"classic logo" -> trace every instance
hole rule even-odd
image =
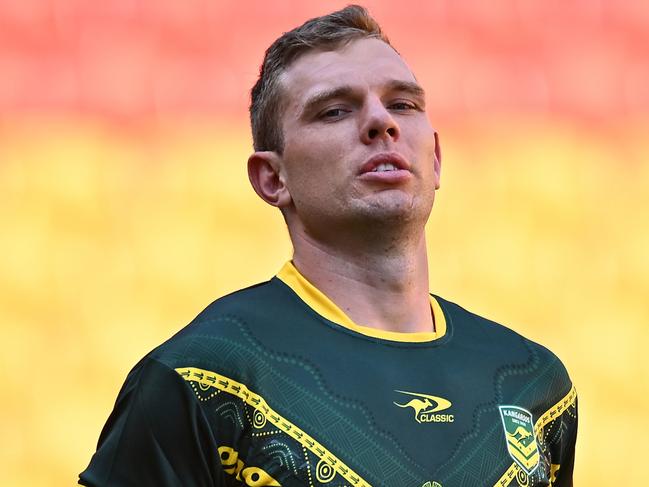
[[[443,411],[451,407],[452,403],[446,399],[439,397],[425,394],[396,390],[394,391],[409,396],[414,396],[414,398],[403,404],[396,402],[392,403],[401,408],[412,408],[415,415],[415,420],[419,423],[449,423],[454,421],[454,414],[439,414],[440,411]]]
[[[513,460],[529,475],[535,470],[539,463],[539,452],[535,437],[532,414],[528,411],[522,408],[515,406],[499,406],[500,413],[505,434],[508,451]]]
[[[441,487],[443,486],[439,483],[435,481],[427,481],[420,487]]]

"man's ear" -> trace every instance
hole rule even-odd
[[[291,196],[285,184],[285,179],[281,169],[281,158],[275,151],[259,151],[253,153],[248,160],[248,173],[249,179],[255,191],[264,201],[273,206],[280,208],[288,206],[291,202]]]
[[[438,133],[435,131],[434,135],[435,141],[435,158],[434,162],[435,184],[435,188],[436,190],[440,188],[441,168],[442,155],[441,150],[441,145],[440,145]]]

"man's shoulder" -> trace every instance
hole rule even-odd
[[[285,286],[276,278],[243,288],[218,298],[210,304],[197,315],[183,331],[190,331],[194,328],[202,328],[220,322],[226,322],[230,319],[245,320],[254,320],[260,317],[267,317],[279,308],[287,306],[291,299],[290,293],[286,292]]]
[[[278,329],[281,319],[285,319],[297,308],[294,296],[279,279],[273,278],[268,281],[256,284],[233,292],[215,300],[203,310],[187,325],[151,352],[150,356],[168,364],[201,362],[204,357],[212,358],[219,357],[224,360],[239,348],[249,349],[254,346],[258,336],[267,330]]]
[[[230,313],[239,313],[248,309],[252,306],[261,306],[272,302],[277,296],[277,289],[275,283],[276,279],[270,279],[270,280],[258,283],[252,285],[232,292],[216,299],[197,315],[194,321],[199,321]]]
[[[458,340],[475,344],[483,353],[498,354],[505,356],[510,356],[519,352],[532,356],[534,361],[554,367],[560,372],[567,376],[566,370],[560,359],[547,347],[525,336],[509,326],[477,314],[455,303],[436,296],[447,317],[452,323],[454,338]]]
[[[452,326],[454,350],[460,350],[459,355],[469,358],[474,364],[478,363],[481,369],[495,371],[492,380],[497,387],[500,403],[511,401],[527,405],[528,409],[538,415],[542,415],[553,407],[567,398],[571,400],[574,392],[572,381],[563,362],[547,347],[525,336],[511,328],[467,310],[456,304],[439,298],[439,302]]]

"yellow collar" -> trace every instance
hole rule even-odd
[[[437,300],[431,295],[430,300],[436,328],[436,332],[422,332],[410,333],[386,331],[356,324],[332,301],[305,278],[296,268],[291,261],[288,261],[276,276],[287,285],[310,307],[317,313],[328,320],[361,334],[371,337],[400,342],[426,342],[438,339],[446,334],[446,320],[443,312]]]

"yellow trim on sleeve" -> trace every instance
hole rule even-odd
[[[287,285],[310,307],[317,313],[328,320],[361,334],[372,337],[391,341],[420,343],[435,340],[445,335],[447,326],[444,314],[437,300],[431,295],[430,300],[436,331],[432,332],[416,332],[412,333],[387,331],[356,324],[350,317],[323,293],[307,280],[297,269],[289,260],[276,276]]]
[[[306,432],[274,410],[263,397],[250,390],[246,385],[212,371],[191,367],[179,367],[174,370],[186,381],[196,382],[206,388],[211,387],[239,398],[259,412],[276,427],[291,437],[329,465],[348,482],[355,487],[371,487],[371,485],[329,450]]]

